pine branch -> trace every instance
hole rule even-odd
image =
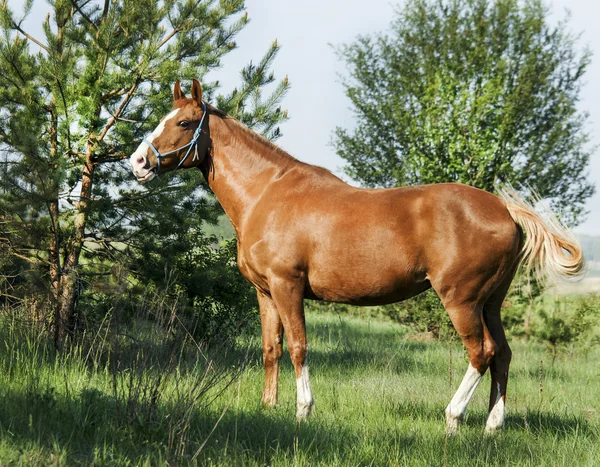
[[[4,74],[1,74],[0,77],[4,79],[10,83],[13,87],[18,88],[19,86],[16,82],[12,80]],[[8,98],[7,96],[6,100],[12,103],[19,105],[21,105],[21,103]]]
[[[117,119],[117,121],[121,121],[124,122],[137,124],[141,123],[140,121],[136,120],[129,119],[117,116],[109,110],[107,109],[111,116]]]
[[[41,262],[36,261],[32,258],[25,256],[14,251],[10,251],[9,254],[25,261],[31,264],[36,265],[40,264]]]
[[[139,84],[137,79],[132,85],[116,111],[108,121],[100,135],[97,139],[98,142],[102,141],[110,129],[116,122],[121,113],[126,107],[129,102],[133,96]]]
[[[19,301],[23,300],[22,298],[14,296],[5,292],[0,291],[0,296],[15,300]]]
[[[121,160],[127,159],[129,156],[122,152],[116,152],[114,153],[112,152],[107,154],[98,156],[94,158],[94,163],[99,164],[117,162]]]
[[[23,76],[19,67],[12,60],[5,56],[5,57],[8,62],[12,67],[22,82],[23,84],[27,84],[27,82]]]
[[[83,12],[81,8],[78,4],[76,0],[71,0],[71,3],[76,10],[95,30],[98,30],[98,26]],[[90,2],[86,2],[86,4],[88,3]]]
[[[108,237],[104,238],[99,238],[92,236],[87,236],[89,237],[84,237],[83,241],[87,243],[103,244],[110,243],[126,243],[121,239],[117,239]]]
[[[57,86],[58,86],[61,97],[63,104],[65,117],[67,121],[66,129],[67,143],[67,153],[71,153],[72,149],[71,148],[71,140],[68,108],[64,92],[63,87],[60,80],[58,76],[58,71],[55,74]]]
[[[112,98],[115,97],[124,95],[128,92],[126,89],[120,88],[122,89],[115,89],[108,92],[100,97],[100,102],[102,103],[106,102]]]
[[[159,50],[163,46],[173,37],[179,32],[180,32],[182,28],[176,27],[166,36],[163,39],[158,45],[155,49],[153,53]],[[137,73],[139,68],[144,64],[144,59],[142,58],[134,67],[131,71],[132,74]]]
[[[9,20],[13,29],[21,33],[25,37],[37,45],[47,53],[50,54],[50,49],[45,45],[41,42],[36,39],[21,28],[20,25],[15,22],[13,18],[10,14],[8,10],[7,2],[5,0],[0,8],[2,9],[4,14]]]
[[[166,36],[165,36],[156,49],[157,50],[161,50],[159,49],[163,46],[173,37],[179,32],[181,31],[181,28],[180,27],[176,27]]]

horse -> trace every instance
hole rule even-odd
[[[576,239],[554,216],[542,216],[512,188],[499,189],[499,196],[470,186],[449,183],[381,189],[355,188],[325,169],[299,161],[240,122],[203,101],[201,84],[193,79],[190,98],[185,96],[178,80],[173,87],[173,108],[130,157],[132,171],[140,183],[172,170],[199,168],[233,225],[237,236],[238,266],[244,277],[256,288],[260,312],[265,380],[262,402],[267,408],[277,404],[279,367],[284,331],[297,382],[297,418],[301,421],[310,415],[314,406],[307,362],[308,347],[305,323],[304,298],[356,305],[383,305],[407,299],[431,288],[436,291],[467,351],[470,366],[445,411],[447,433],[456,433],[476,388],[489,367],[492,376],[486,434],[503,429],[509,367],[512,355],[501,321],[501,307],[517,269],[522,264],[542,278],[576,277],[584,267],[582,251]]]

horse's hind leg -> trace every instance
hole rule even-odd
[[[464,302],[458,305],[444,303],[455,328],[466,348],[470,362],[466,373],[458,389],[446,409],[447,425],[447,433],[452,434],[456,433],[459,425],[464,417],[468,405],[476,389],[496,352],[496,345],[487,328],[482,315],[483,305]]]
[[[497,352],[490,365],[490,370],[492,379],[491,386],[489,409],[489,415],[486,424],[486,433],[490,433],[503,429],[504,421],[505,401],[508,376],[508,372],[512,354],[504,333],[499,312],[485,312],[485,319],[494,340],[498,346]]]
[[[512,274],[508,279],[488,300],[484,306],[484,319],[487,326],[493,339],[497,345],[497,352],[490,365],[491,381],[491,387],[488,418],[486,424],[486,433],[492,433],[503,428],[504,422],[505,401],[509,367],[511,359],[512,353],[508,344],[502,324],[500,312],[502,304],[512,279]]]
[[[260,310],[262,333],[262,340],[263,358],[265,370],[265,386],[262,398],[262,402],[267,408],[277,404],[278,392],[279,361],[282,355],[283,329],[282,322],[272,299],[268,296],[259,291],[257,294]]]

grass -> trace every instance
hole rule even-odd
[[[374,318],[309,313],[307,319],[310,346],[309,359],[316,412],[307,424],[295,422],[295,381],[288,355],[282,360],[279,407],[267,411],[258,404],[264,381],[258,337],[241,345],[242,349],[214,361],[201,349],[157,344],[159,349],[136,346],[109,353],[98,349],[98,342],[88,347],[92,353],[79,348],[58,357],[51,348],[8,323],[0,336],[0,464],[53,465],[284,465],[596,465],[600,456],[600,382],[599,350],[565,353],[551,366],[551,356],[540,346],[530,343],[514,343],[505,431],[500,436],[483,437],[489,387],[489,376],[480,384],[458,437],[445,437],[443,413],[468,364],[460,343],[418,342],[390,322]]]

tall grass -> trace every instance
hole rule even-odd
[[[109,320],[92,335],[83,337],[81,342],[58,354],[52,343],[34,330],[7,318],[2,318],[0,325],[0,464],[15,463],[23,464],[106,463],[126,464],[144,462],[180,463],[198,454],[198,441],[205,440],[204,420],[208,415],[207,408],[239,376],[246,358],[239,350],[235,357],[229,357],[225,348],[208,351],[183,332],[176,333],[172,325],[165,327],[139,325],[134,337],[118,333]]]
[[[60,356],[44,341],[6,321],[0,331],[0,464],[19,463],[26,464],[195,465],[596,465],[600,455],[600,370],[597,350],[558,356],[554,364],[542,345],[513,342],[514,358],[510,376],[506,428],[500,436],[483,437],[490,378],[484,379],[473,400],[459,435],[448,439],[444,430],[444,410],[467,367],[467,358],[459,343],[417,342],[396,325],[380,319],[310,312],[307,317],[311,379],[316,402],[315,416],[306,423],[295,422],[295,378],[287,354],[282,361],[279,407],[271,410],[262,409],[259,403],[263,380],[259,339],[241,342],[241,349],[215,359],[190,342],[180,346],[166,337],[153,336],[153,343],[127,340],[119,347],[97,352],[104,334],[98,334],[94,345],[76,347]]]

